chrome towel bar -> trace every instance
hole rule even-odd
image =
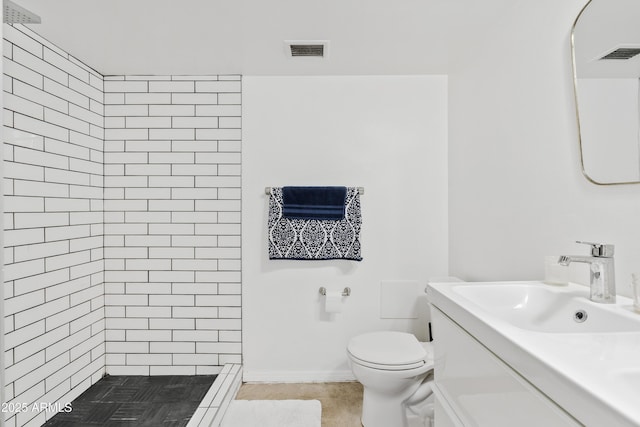
[[[271,193],[271,188],[273,187],[265,187],[265,193],[266,195],[270,195]],[[364,194],[364,187],[357,187],[359,194],[362,195]]]

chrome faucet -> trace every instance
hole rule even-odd
[[[576,243],[586,244],[591,246],[591,256],[560,256],[557,262],[561,265],[567,266],[572,262],[580,262],[590,264],[590,299],[595,302],[602,303],[615,303],[616,297],[614,270],[614,245],[577,241]]]

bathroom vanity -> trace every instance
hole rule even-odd
[[[430,283],[427,290],[432,307],[432,318],[435,343],[435,427],[468,426],[504,427],[511,426],[640,426],[640,314],[633,312],[631,300],[620,296],[616,304],[598,304],[589,300],[589,289],[579,285],[553,286],[538,282],[490,282],[477,283],[460,282],[456,283]]]

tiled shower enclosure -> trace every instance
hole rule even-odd
[[[241,81],[239,76],[104,76],[24,27],[4,25],[4,127],[5,326],[6,402],[34,403],[71,401],[108,372],[114,375],[186,375],[219,373],[225,363],[241,363],[240,189]],[[8,426],[39,426],[52,414],[36,411],[5,413]]]

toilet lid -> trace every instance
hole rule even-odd
[[[350,354],[356,358],[362,361],[377,365],[391,365],[398,366],[411,365],[423,363],[427,355],[425,349],[417,340],[414,335],[401,332],[387,331],[362,334],[352,338],[349,343],[347,349]]]

